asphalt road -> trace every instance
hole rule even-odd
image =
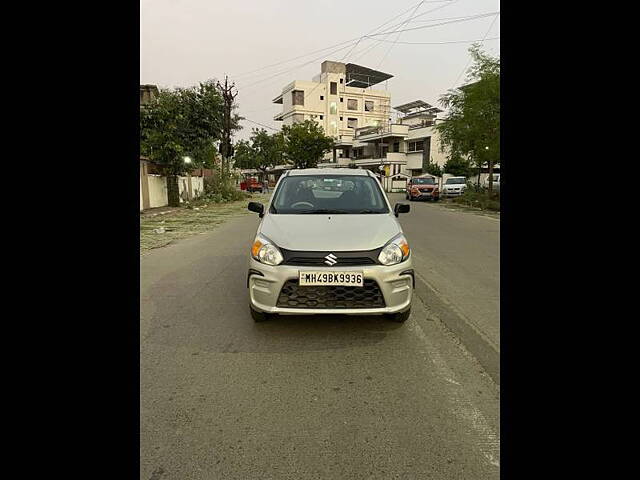
[[[190,479],[499,479],[499,388],[475,357],[465,348],[432,307],[415,297],[411,318],[401,326],[376,317],[287,317],[256,325],[247,312],[246,258],[259,218],[251,215],[228,221],[209,234],[200,235],[141,256],[140,378],[141,400],[140,446],[141,480]],[[415,268],[457,308],[477,320],[488,314],[471,308],[484,293],[482,275],[471,272],[471,280],[463,272],[473,270],[479,243],[494,239],[487,231],[498,228],[488,221],[463,212],[448,212],[435,205],[411,203],[413,211],[401,220],[413,248]],[[460,233],[476,235],[476,240],[456,238]],[[427,226],[438,224],[443,229],[436,233]],[[497,247],[482,245],[489,252],[497,252]]]
[[[400,222],[414,252],[414,262],[419,273],[434,291],[468,323],[472,325],[489,344],[499,352],[500,338],[500,320],[499,301],[500,279],[499,269],[500,251],[500,219],[469,212],[451,210],[437,203],[420,201],[410,203],[412,209],[410,213],[399,217]],[[407,202],[403,194],[390,194],[391,203]]]

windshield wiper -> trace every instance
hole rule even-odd
[[[297,211],[294,213],[303,214],[343,214],[350,213],[349,211],[336,209],[316,209],[314,210],[303,210]]]

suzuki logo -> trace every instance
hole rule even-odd
[[[332,266],[336,264],[337,262],[337,257],[332,254],[330,254],[324,257],[326,259],[324,263],[328,265],[328,266]]]

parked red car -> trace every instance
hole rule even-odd
[[[257,191],[261,193],[263,192],[263,184],[256,179],[254,178],[250,178],[247,182],[247,191],[250,192],[255,192]]]
[[[431,176],[412,177],[407,183],[406,192],[406,199],[411,201],[423,199],[427,199],[435,201],[438,201],[440,196],[439,188],[435,177]]]

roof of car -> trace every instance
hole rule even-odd
[[[367,176],[369,171],[362,169],[334,168],[310,168],[308,169],[293,169],[289,170],[289,175],[293,176],[298,175],[346,175]]]

